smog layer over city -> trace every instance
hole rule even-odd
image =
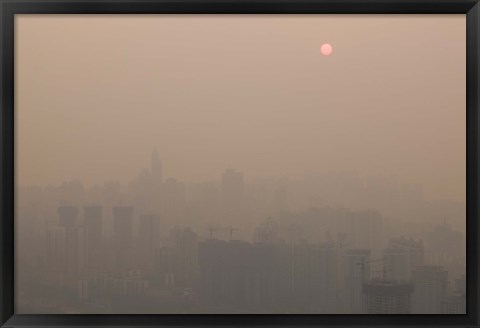
[[[15,28],[16,132],[15,249],[16,254],[15,305],[16,313],[119,314],[465,314],[466,266],[465,15],[370,16],[366,15],[191,16],[171,15],[125,16],[17,15]]]

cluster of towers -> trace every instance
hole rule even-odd
[[[174,225],[162,221],[166,218],[175,218],[178,208],[184,206],[185,186],[174,179],[163,180],[161,162],[157,151],[151,157],[150,169],[144,169],[130,185],[134,197],[129,200],[134,206],[117,205],[108,208],[100,205],[82,206],[63,205],[58,207],[56,223],[47,227],[46,265],[48,272],[66,276],[79,286],[79,297],[85,301],[108,295],[113,298],[117,296],[162,298],[188,300],[197,299],[197,310],[215,313],[243,312],[248,313],[362,313],[385,314],[420,313],[465,313],[465,290],[460,280],[453,296],[447,293],[447,271],[440,265],[426,265],[423,241],[407,238],[390,238],[384,247],[381,215],[374,211],[334,211],[328,208],[302,213],[298,216],[287,211],[286,190],[278,189],[275,193],[275,201],[286,217],[281,228],[278,220],[268,219],[256,227],[252,242],[236,239],[239,229],[235,227],[223,228],[229,231],[229,238],[219,238],[218,228],[211,227],[205,238],[200,238],[191,227],[174,227],[165,235],[165,227]],[[229,218],[230,222],[244,222],[246,209],[243,173],[227,168],[221,177],[218,196],[218,213],[221,218]],[[323,232],[327,235],[322,241],[314,242],[305,235]],[[210,210],[196,204],[195,210],[208,214]],[[104,222],[111,219],[107,230]],[[217,204],[214,200],[206,205]]]

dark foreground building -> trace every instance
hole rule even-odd
[[[373,280],[373,281],[363,284],[362,288],[363,300],[363,308],[365,313],[372,314],[407,314],[411,313],[411,296],[414,290],[413,284],[395,282],[383,280]]]

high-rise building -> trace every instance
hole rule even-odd
[[[137,209],[143,212],[149,212],[160,213],[163,206],[162,188],[163,180],[162,162],[161,162],[158,151],[155,150],[151,156],[149,168],[144,168],[139,172],[138,176],[131,180],[128,186],[128,191],[131,204]]]
[[[318,284],[318,288],[315,293],[319,299],[318,305],[319,305],[318,311],[323,313],[342,312],[345,306],[344,302],[345,296],[345,264],[344,259],[345,253],[345,249],[340,245],[335,242],[331,241],[321,244],[315,251],[315,263],[318,267],[318,274],[315,275],[314,280],[311,282],[314,286]]]
[[[464,273],[461,277],[455,280],[455,284],[453,292],[449,295],[441,302],[442,314],[466,314],[466,276]]]
[[[152,176],[152,177],[155,181],[156,182],[161,183],[163,179],[162,164],[159,154],[157,150],[156,150],[152,153],[150,169]]]
[[[47,261],[49,270],[56,271],[68,274],[78,274],[86,267],[87,255],[87,247],[86,232],[84,226],[79,226],[77,220],[78,208],[74,206],[59,206],[57,212],[59,217],[57,225],[51,226],[47,229]]]
[[[202,302],[212,308],[223,309],[220,311],[247,311],[272,309],[272,305],[276,301],[275,292],[282,288],[289,288],[289,283],[279,287],[275,281],[275,257],[270,245],[255,245],[242,241],[227,241],[210,239],[199,244],[199,260],[200,272],[199,289]]]
[[[86,231],[87,245],[87,264],[89,268],[100,268],[102,264],[102,258],[104,255],[103,250],[102,227],[102,207],[98,205],[91,205],[83,207],[84,215],[84,226]]]
[[[134,298],[145,295],[149,287],[149,281],[145,279],[134,271],[126,271],[119,275],[102,275],[78,280],[78,298],[85,300],[91,299],[97,301],[106,297],[117,299],[119,297],[125,296],[129,298]]]
[[[242,172],[238,172],[232,169],[226,169],[222,175],[221,180],[221,201],[220,214],[221,218],[224,218],[231,222],[238,222],[241,220],[245,221],[248,218],[244,215],[246,210],[245,206],[244,189],[244,181]]]
[[[163,190],[162,195],[163,203],[161,214],[162,212],[162,217],[170,223],[176,223],[184,217],[184,213],[186,201],[186,187],[183,182],[173,178],[167,178],[163,184]]]
[[[412,238],[398,237],[400,238],[391,238],[389,241],[389,245],[396,246],[406,249],[408,253],[409,257],[410,266],[413,268],[420,266],[424,264],[424,246],[422,240],[416,240]]]
[[[114,254],[115,266],[118,268],[126,268],[129,264],[128,260],[131,254],[133,243],[133,212],[134,210],[132,206],[115,206],[113,209],[113,240]]]
[[[85,228],[76,226],[74,227],[50,226],[47,230],[47,252],[46,256],[47,264],[47,269],[50,271],[68,274],[79,274],[86,266],[87,251],[86,247]]]
[[[161,286],[169,288],[175,286],[175,264],[174,251],[172,247],[160,247],[156,252],[155,266],[156,272],[159,276]]]
[[[345,305],[346,313],[362,313],[362,284],[370,280],[370,250],[364,249],[350,249],[346,251],[345,258],[346,265],[345,270],[345,300],[346,304]]]
[[[442,313],[442,301],[446,298],[447,276],[447,271],[440,266],[419,266],[412,271],[412,283],[414,284],[415,290],[412,297],[412,313],[419,314],[438,314]]]
[[[271,218],[267,218],[266,220],[256,227],[253,238],[255,243],[276,244],[280,243],[279,230],[278,223]]]
[[[77,226],[73,227],[65,227],[66,233],[66,240],[67,262],[67,272],[73,274],[77,274],[86,268],[87,264],[87,256],[88,252],[87,247],[87,237],[86,229],[82,226]]]
[[[154,268],[154,258],[156,251],[160,245],[160,216],[153,214],[144,214],[139,217],[138,240],[138,248],[141,265],[143,270],[150,270]]]
[[[408,253],[406,249],[396,246],[388,246],[384,251],[384,266],[385,278],[390,281],[407,282],[410,278],[410,273],[411,267],[409,262]]]
[[[346,242],[350,243],[352,247],[363,249],[370,249],[372,258],[377,258],[381,256],[381,249],[383,245],[383,219],[380,213],[376,211],[366,210],[365,211],[349,212],[344,214],[345,217],[340,216],[336,224],[343,224],[343,228],[336,227],[338,232],[342,232],[346,234]]]
[[[305,256],[306,246],[301,250],[294,251],[294,245],[288,245],[284,243],[269,243],[261,242],[252,245],[249,253],[247,248],[238,243],[232,245],[232,249],[239,255],[237,265],[241,268],[239,272],[246,277],[247,282],[247,288],[245,296],[245,300],[251,308],[259,310],[263,312],[278,313],[284,313],[291,310],[301,299],[294,297],[295,290],[299,291],[301,287],[296,282],[296,280],[305,279],[305,275],[300,272],[301,264],[306,259],[300,260],[299,256],[302,252]],[[311,280],[305,282],[307,285]],[[294,259],[297,254],[297,260]]]
[[[175,227],[171,232],[170,239],[174,252],[175,280],[177,285],[179,286],[191,288],[196,284],[199,270],[198,265],[198,237],[196,233],[189,228]]]
[[[467,275],[463,274],[457,279],[455,279],[455,292],[457,292],[461,294],[465,294],[466,292],[466,276]]]
[[[203,302],[212,306],[220,306],[224,300],[225,283],[229,259],[227,244],[227,242],[214,239],[209,239],[199,244],[199,264],[200,272],[199,291]]]
[[[138,232],[139,244],[144,246],[144,250],[151,251],[157,248],[159,244],[160,232],[160,217],[155,214],[144,214],[139,217],[139,230]]]
[[[47,243],[46,266],[47,270],[55,272],[65,272],[67,267],[67,263],[66,256],[67,258],[66,243],[66,233],[65,228],[57,225],[47,227]]]
[[[441,305],[441,313],[444,314],[466,314],[466,294],[455,293],[454,294],[442,300]]]
[[[69,205],[63,205],[58,207],[57,212],[59,218],[58,222],[59,226],[66,227],[72,227],[77,225],[78,223],[78,207]]]
[[[373,280],[362,285],[363,302],[363,312],[369,314],[411,314],[411,296],[414,290],[413,285],[408,283],[401,283],[383,280]]]
[[[422,240],[418,241],[410,238],[399,237],[401,238],[391,238],[384,252],[385,264],[385,275],[387,280],[398,281],[402,282],[410,281],[412,272],[415,268],[424,264],[424,248]]]
[[[221,311],[243,311],[259,313],[340,313],[344,310],[345,280],[344,248],[332,242],[319,245],[312,245],[305,241],[297,243],[288,244],[284,242],[276,243],[259,242],[254,244],[236,240],[227,242],[215,239],[210,239],[199,244],[199,264],[200,268],[199,291],[203,304]]]

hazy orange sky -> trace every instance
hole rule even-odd
[[[356,171],[362,175],[392,175],[406,183],[422,184],[426,197],[465,201],[465,15],[348,15],[230,16],[94,15],[16,15],[16,148],[17,182],[21,184],[57,184],[64,180],[80,179],[87,185],[113,179],[127,182],[147,165],[152,151],[157,148],[163,161],[165,176],[190,181],[217,179],[226,167],[242,170],[247,180],[262,176],[300,176],[307,172]],[[320,54],[320,47],[325,41],[333,44],[333,54],[327,57]]]

